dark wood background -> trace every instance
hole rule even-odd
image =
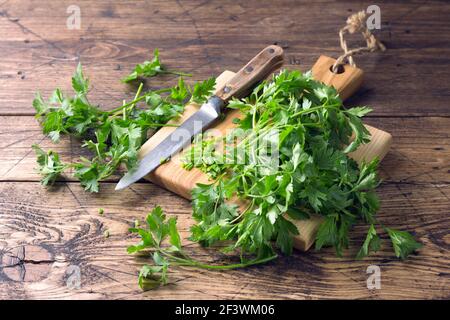
[[[131,99],[133,90],[118,81],[136,64],[148,58],[155,47],[160,48],[163,62],[169,67],[192,72],[195,80],[201,80],[227,69],[235,71],[264,46],[277,42],[286,49],[286,68],[308,70],[321,53],[335,58],[340,54],[337,33],[349,14],[368,7],[373,1],[217,1],[48,1],[2,0],[0,6],[0,298],[33,299],[73,298],[102,299],[205,298],[219,299],[264,298],[287,299],[344,298],[394,299],[411,298],[450,299],[449,267],[450,187],[450,4],[446,1],[377,1],[381,8],[382,28],[377,33],[388,48],[386,52],[357,57],[356,62],[366,73],[366,82],[357,95],[348,101],[348,105],[369,105],[375,109],[365,122],[393,134],[393,148],[381,165],[381,174],[384,180],[378,192],[382,200],[380,220],[389,226],[414,232],[424,245],[418,254],[403,262],[396,259],[388,242],[384,242],[382,250],[361,261],[353,259],[366,231],[364,227],[357,227],[349,250],[343,258],[337,258],[332,249],[295,253],[264,266],[225,272],[215,272],[184,269],[172,275],[173,284],[155,291],[142,293],[136,283],[138,270],[145,260],[126,254],[125,247],[137,240],[126,231],[129,226],[157,204],[178,217],[186,238],[191,210],[189,202],[149,183],[136,183],[118,196],[113,190],[118,176],[102,183],[100,194],[86,194],[75,181],[62,181],[49,191],[39,185],[39,177],[34,173],[35,157],[30,147],[34,143],[60,151],[66,161],[79,156],[79,141],[66,139],[54,147],[43,135],[33,116],[32,99],[38,89],[47,97],[55,87],[70,89],[70,77],[80,59],[93,85],[91,99],[105,108],[117,107],[124,98]],[[372,263],[381,267],[381,290],[368,290],[366,268]],[[81,30],[68,30],[66,8],[75,3],[81,8]],[[65,285],[73,271],[72,266],[79,266],[81,274],[81,288],[72,290]],[[202,260],[221,260],[214,252],[193,246],[189,249]],[[154,87],[174,82],[174,76],[150,80]],[[98,214],[98,207],[106,209],[103,216]],[[110,231],[110,238],[104,238],[105,229]]]

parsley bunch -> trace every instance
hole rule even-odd
[[[141,83],[133,100],[128,102],[123,101],[121,105],[111,110],[106,111],[90,103],[88,98],[89,86],[89,81],[83,74],[81,64],[79,64],[72,78],[73,96],[65,95],[60,89],[56,89],[46,102],[38,92],[33,102],[36,113],[36,117],[40,122],[44,133],[55,143],[59,142],[61,135],[71,135],[82,141],[82,147],[88,150],[90,157],[80,157],[79,161],[74,163],[63,163],[57,153],[53,151],[44,151],[37,145],[32,145],[37,155],[38,171],[42,176],[41,184],[46,185],[52,184],[59,176],[70,169],[74,175],[88,192],[99,192],[99,181],[103,180],[112,175],[120,166],[124,165],[130,170],[136,165],[137,161],[138,150],[147,139],[149,131],[154,131],[166,125],[168,121],[177,117],[184,111],[184,106],[190,96],[191,101],[201,102],[206,100],[214,88],[215,82],[214,78],[195,84],[193,88],[185,84],[182,77],[179,78],[178,84],[172,87],[142,93],[143,84]],[[156,49],[151,68],[148,63],[144,63],[146,72],[138,72],[138,76],[152,76],[162,73],[158,52]],[[146,103],[144,108],[137,107],[140,102]],[[156,72],[149,72],[153,68]]]
[[[293,249],[293,237],[299,233],[292,221],[298,219],[308,219],[312,214],[323,216],[323,222],[319,228],[316,240],[316,250],[326,246],[334,246],[339,257],[348,246],[350,230],[357,222],[368,223],[368,233],[356,257],[360,259],[380,249],[381,241],[377,233],[377,227],[385,230],[390,237],[396,256],[403,259],[422,246],[407,232],[391,229],[379,223],[375,216],[380,204],[374,189],[379,183],[377,176],[378,159],[359,165],[347,155],[362,144],[370,141],[370,134],[359,119],[372,110],[365,107],[344,109],[337,93],[334,89],[313,80],[310,73],[282,71],[270,81],[263,81],[246,99],[230,101],[229,107],[240,110],[244,117],[234,120],[238,127],[224,137],[218,138],[205,135],[186,151],[183,160],[185,169],[198,168],[215,180],[210,184],[198,184],[192,192],[193,216],[197,223],[191,227],[191,240],[206,246],[225,244],[224,253],[237,253],[241,260],[240,264],[222,265],[209,265],[193,260],[183,252],[173,217],[166,223],[159,207],[147,216],[147,229],[130,229],[141,236],[141,243],[128,248],[129,253],[145,250],[152,252],[153,265],[143,265],[139,277],[139,283],[142,288],[149,288],[144,284],[150,280],[151,287],[167,284],[168,267],[185,266],[225,270],[267,262],[276,258],[278,249],[285,254],[291,254]],[[161,246],[162,240],[170,236],[169,246]]]
[[[360,118],[372,110],[366,107],[343,109],[342,102],[335,89],[313,80],[310,73],[302,74],[298,71],[282,71],[270,81],[262,82],[246,99],[230,101],[228,108],[240,109],[243,119],[234,119],[238,126],[224,138],[211,138],[198,142],[185,154],[184,167],[188,169],[196,167],[217,179],[211,184],[200,184],[192,191],[193,205],[193,215],[197,223],[191,228],[192,240],[208,246],[224,241],[231,242],[226,251],[239,252],[241,256],[252,254],[260,259],[274,255],[276,247],[286,254],[291,254],[293,246],[293,237],[299,233],[292,220],[307,219],[313,214],[322,216],[324,220],[317,233],[316,250],[326,246],[334,246],[339,256],[348,247],[350,230],[355,223],[363,221],[369,225],[367,237],[358,254],[358,259],[379,248],[379,238],[376,231],[377,225],[387,231],[392,241],[397,257],[403,258],[421,246],[409,233],[386,228],[377,222],[375,215],[379,207],[379,201],[374,189],[379,183],[376,172],[378,160],[359,165],[347,155],[371,139]],[[247,203],[243,209],[229,202],[235,198]],[[275,159],[271,158],[275,150],[278,154]],[[272,141],[272,149],[266,145]]]

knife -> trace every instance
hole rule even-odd
[[[253,86],[264,79],[273,72],[277,70],[283,63],[283,49],[277,45],[272,45],[265,48],[252,59],[230,80],[203,104],[200,109],[185,121],[175,130],[140,160],[134,170],[127,172],[121,179],[116,186],[115,190],[119,190],[123,189],[142,178],[154,170],[167,159],[179,151],[190,142],[193,137],[207,128],[219,117],[228,101],[233,97],[240,98],[250,91]]]

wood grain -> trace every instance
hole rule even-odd
[[[349,299],[368,298],[449,298],[448,255],[450,240],[446,229],[441,226],[449,224],[448,208],[449,186],[439,186],[440,191],[433,186],[409,183],[385,183],[378,190],[383,201],[379,216],[382,222],[397,228],[406,228],[415,233],[425,246],[419,254],[403,262],[393,257],[391,248],[384,236],[382,250],[362,261],[356,261],[354,257],[365,235],[366,227],[357,227],[352,237],[351,248],[342,258],[337,258],[331,248],[319,252],[295,253],[290,257],[283,257],[267,265],[228,272],[200,271],[186,268],[171,274],[173,285],[142,294],[136,283],[138,269],[146,258],[127,255],[124,247],[138,241],[126,231],[135,219],[157,204],[161,204],[170,215],[176,215],[181,226],[188,226],[191,213],[189,202],[151,184],[136,184],[119,197],[113,192],[114,184],[102,183],[103,192],[95,196],[85,193],[77,183],[58,184],[53,192],[48,192],[37,183],[3,182],[0,186],[2,211],[0,217],[1,255],[12,255],[10,250],[22,245],[41,246],[51,258],[27,257],[28,263],[48,265],[46,277],[35,281],[16,281],[10,278],[11,271],[4,272],[4,265],[0,273],[0,298],[38,298],[43,299],[62,298],[113,299],[124,298],[131,299],[184,298],[195,297],[200,299],[223,298],[235,299],[274,298],[278,299],[345,298]],[[382,289],[370,291],[366,287],[366,267],[371,264],[380,265],[382,272]],[[225,258],[215,251],[188,245],[188,251],[197,258],[206,261],[221,263]],[[81,274],[81,285],[79,289],[69,289],[66,285],[68,266],[79,266]],[[183,228],[181,233],[185,244],[188,230]],[[110,230],[110,237],[106,239],[103,234],[105,230]],[[98,207],[106,209],[103,215],[98,214]]]
[[[119,106],[123,98],[132,99],[135,89],[118,81],[137,64],[148,58],[155,47],[160,48],[162,61],[170,68],[194,73],[193,81],[220,74],[225,66],[236,71],[262,47],[276,43],[284,48],[287,68],[308,70],[320,54],[336,58],[340,53],[337,32],[349,14],[365,8],[374,2],[284,0],[275,2],[218,0],[204,1],[76,1],[81,9],[81,30],[69,30],[65,27],[68,7],[73,1],[16,1],[0,2],[0,222],[0,298],[29,299],[181,299],[185,298],[214,299],[274,298],[279,299],[316,299],[333,298],[356,299],[450,299],[449,269],[450,149],[450,109],[448,105],[448,84],[450,80],[450,3],[442,1],[378,1],[382,14],[382,26],[376,33],[389,49],[385,52],[355,57],[356,64],[365,71],[365,81],[361,89],[345,103],[350,106],[369,105],[375,111],[365,120],[367,124],[391,133],[394,137],[392,150],[384,159],[380,171],[384,181],[377,191],[383,203],[378,217],[387,225],[415,232],[425,247],[405,262],[394,259],[390,245],[385,241],[381,251],[361,261],[352,259],[367,232],[364,227],[356,226],[350,249],[342,258],[337,258],[332,250],[299,252],[264,266],[227,272],[181,270],[172,275],[173,285],[143,294],[136,284],[137,273],[145,258],[126,255],[124,247],[137,241],[126,231],[136,218],[142,219],[147,211],[159,203],[169,214],[178,216],[180,224],[188,227],[191,210],[189,202],[147,182],[137,183],[118,197],[113,192],[116,175],[101,185],[102,192],[96,195],[87,194],[69,178],[50,189],[42,188],[33,170],[35,158],[29,147],[34,142],[61,152],[64,160],[76,160],[80,153],[78,140],[64,140],[55,146],[42,136],[33,115],[32,98],[38,89],[47,97],[56,86],[70,92],[70,77],[80,60],[93,85],[89,99],[107,109]],[[382,290],[368,290],[366,268],[372,264],[380,266],[382,274]],[[203,260],[220,262],[225,258],[215,252],[189,245],[190,253]],[[81,275],[81,288],[70,289],[65,285],[73,270],[70,266],[79,266]],[[164,76],[147,81],[146,87],[159,88],[174,83],[175,77]],[[104,230],[110,230],[111,236],[106,240],[103,235]],[[356,36],[349,41],[358,45],[360,39]],[[98,214],[99,206],[105,209],[104,217]]]
[[[47,97],[57,85],[69,91],[70,78],[79,59],[85,65],[85,69],[94,86],[91,93],[92,100],[106,108],[118,107],[124,96],[133,97],[128,87],[118,81],[136,64],[148,59],[155,47],[160,47],[162,60],[169,67],[193,72],[195,80],[205,79],[223,71],[224,65],[230,70],[237,70],[262,47],[276,42],[284,48],[288,68],[309,68],[316,60],[319,54],[336,57],[341,54],[337,33],[349,14],[374,3],[367,0],[356,4],[352,1],[322,1],[313,4],[305,0],[284,0],[277,5],[271,4],[260,5],[257,0],[240,3],[230,0],[198,1],[177,2],[173,0],[137,1],[130,5],[116,1],[105,3],[90,1],[78,1],[82,14],[81,30],[67,30],[65,26],[67,17],[65,10],[71,4],[68,0],[55,2],[17,1],[4,3],[0,9],[0,46],[2,53],[0,64],[0,87],[9,89],[0,91],[0,114],[33,114],[31,102],[35,91],[39,89]],[[365,85],[350,103],[364,105],[378,101],[373,116],[450,116],[450,110],[441,97],[448,92],[448,85],[442,79],[450,78],[450,69],[438,67],[450,63],[450,27],[448,21],[450,2],[430,1],[426,4],[418,0],[407,3],[396,1],[379,1],[382,11],[382,28],[376,32],[389,49],[385,52],[356,57],[355,61],[367,74]],[[167,76],[160,80],[152,80],[151,85],[160,86],[174,77]],[[351,44],[359,44],[359,36],[350,38]]]

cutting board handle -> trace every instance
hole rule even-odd
[[[236,75],[221,88],[220,88],[216,94],[221,99],[226,102],[232,98],[230,97],[235,97],[239,98],[244,96],[254,85],[267,77],[271,73],[277,70],[283,64],[283,50],[281,47],[274,45],[270,45],[264,49],[252,59],[241,69],[236,74]]]
[[[324,56],[322,54],[312,68],[312,72],[313,78],[326,84],[334,87],[338,92],[342,100],[345,100],[354,94],[358,90],[362,83],[364,74],[361,69],[346,64],[341,66],[337,73],[332,72],[331,69],[336,60],[330,57]]]

